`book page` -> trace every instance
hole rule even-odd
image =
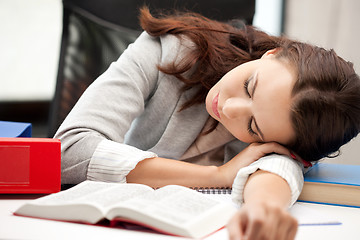
[[[35,200],[37,204],[46,205],[52,205],[75,204],[79,203],[82,204],[87,203],[99,206],[103,209],[107,208],[114,204],[121,202],[142,194],[145,192],[151,192],[154,190],[146,185],[136,184],[128,184],[112,183],[89,181],[85,181],[65,191],[55,194],[54,194]]]
[[[220,204],[221,202],[215,199],[209,198],[203,194],[180,186],[171,185],[158,189],[152,193],[147,193],[127,201],[119,205],[136,210],[139,209],[149,215],[159,218],[163,218],[176,224],[183,224],[190,220],[191,220],[206,212]]]
[[[110,183],[90,181],[85,181],[67,190],[37,199],[26,203],[19,208],[13,213],[16,215],[28,216],[51,219],[80,222],[95,223],[104,218],[104,213],[108,207],[114,204],[142,194],[147,191],[153,192],[153,189],[145,185],[137,184],[132,184]]]

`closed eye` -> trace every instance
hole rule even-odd
[[[257,89],[258,79],[258,72],[256,71],[251,77],[244,82],[244,88],[246,93],[249,97],[254,99],[255,93],[256,87]],[[255,120],[254,116],[251,116],[249,120],[247,129],[250,135],[252,136],[256,136],[263,141],[264,141],[264,136],[262,132],[257,124],[256,120]],[[251,94],[250,95],[249,88],[249,82],[253,80],[254,80],[254,84],[253,85]],[[252,127],[253,123],[255,125],[256,131],[254,131]]]
[[[244,83],[244,88],[246,93],[249,97],[250,99],[251,97],[251,96],[249,92],[249,83],[251,79],[250,77],[249,79],[247,79]]]
[[[256,135],[258,134],[254,131],[253,131],[252,127],[252,123],[254,118],[252,117],[251,117],[248,123],[248,130],[247,128],[248,133],[252,136]]]

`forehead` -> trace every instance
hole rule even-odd
[[[284,144],[288,144],[293,140],[295,135],[291,121],[291,94],[295,80],[295,75],[291,68],[285,63],[276,59],[268,60],[269,59],[263,61],[255,71],[257,71],[257,85],[254,97],[254,115],[256,116],[256,120],[265,137],[265,141],[275,141]]]

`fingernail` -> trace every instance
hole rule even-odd
[[[306,167],[312,167],[312,163],[308,161],[302,160],[303,165]]]

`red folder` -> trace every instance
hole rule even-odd
[[[61,167],[61,159],[60,140],[48,138],[0,138],[0,193],[52,193],[60,191]]]

